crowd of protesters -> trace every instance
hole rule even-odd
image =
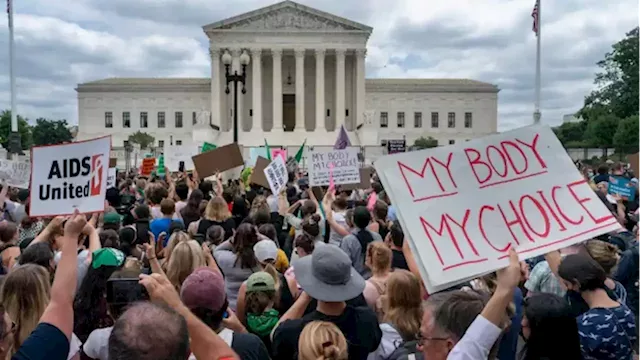
[[[629,176],[621,164],[583,170],[593,189],[621,224],[620,230],[525,262],[511,249],[508,267],[439,293],[427,294],[396,211],[375,173],[367,189],[311,191],[303,173],[291,172],[286,189],[278,194],[241,180],[199,179],[196,173],[172,173],[162,178],[119,173],[116,186],[107,190],[104,213],[42,219],[29,217],[29,191],[2,187],[0,194],[0,254],[2,258],[2,283],[0,293],[0,357],[15,359],[175,360],[181,359],[375,360],[514,359],[633,359],[637,352],[639,257],[637,235],[638,196],[632,202],[607,193],[608,175]]]

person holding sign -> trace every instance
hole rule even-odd
[[[381,236],[377,233],[370,231],[368,227],[371,221],[371,216],[369,210],[363,206],[359,206],[354,211],[354,222],[355,228],[352,234],[345,236],[340,244],[340,248],[348,254],[352,262],[352,266],[357,270],[360,275],[367,279],[371,276],[371,272],[369,268],[365,266],[366,250],[369,244],[375,241],[382,241]]]

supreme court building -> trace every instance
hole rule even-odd
[[[114,147],[122,146],[132,132],[143,131],[155,137],[155,146],[210,142],[222,145],[233,141],[233,92],[226,94],[225,63],[230,63],[230,70],[241,72],[246,62],[246,94],[238,93],[238,142],[246,147],[262,146],[266,138],[270,145],[297,148],[306,139],[309,146],[332,146],[339,130],[344,125],[354,146],[366,147],[375,153],[389,140],[406,139],[409,146],[419,137],[434,137],[442,146],[497,132],[497,85],[466,79],[367,79],[365,72],[367,43],[373,29],[365,25],[290,1],[285,1],[204,26],[203,30],[209,40],[211,75],[206,78],[110,78],[79,84],[77,88],[79,120],[78,140],[111,134]]]

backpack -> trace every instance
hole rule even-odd
[[[411,341],[406,341],[401,343],[385,360],[425,360],[421,352],[417,350],[417,346],[418,340],[413,340]]]

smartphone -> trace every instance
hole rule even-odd
[[[185,165],[184,161],[180,161],[179,163],[179,167],[178,171],[181,173],[185,171]]]
[[[149,300],[149,295],[146,289],[143,285],[139,284],[139,279],[135,278],[125,278],[123,279],[109,279],[107,282],[107,303],[116,305],[121,304],[127,304],[136,302]]]

